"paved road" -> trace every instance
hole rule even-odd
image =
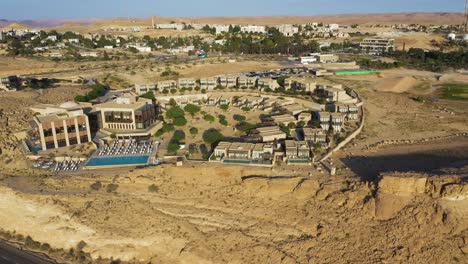
[[[0,263],[3,264],[47,264],[56,263],[56,262],[45,257],[27,251],[23,251],[19,249],[0,241]]]

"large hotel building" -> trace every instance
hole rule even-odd
[[[157,121],[157,107],[156,103],[149,99],[142,98],[131,94],[127,94],[101,104],[96,105],[94,109],[98,114],[98,122],[101,129],[118,135],[123,134],[137,136],[150,134],[149,132]]]
[[[67,102],[58,106],[52,105],[40,105],[30,109],[35,113],[32,122],[34,133],[39,141],[42,150],[52,149],[91,142],[91,135],[88,118],[84,113],[82,108],[77,104],[73,102]]]

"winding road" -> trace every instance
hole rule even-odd
[[[44,256],[31,252],[22,250],[12,246],[0,240],[0,263],[3,264],[45,264],[58,263]]]

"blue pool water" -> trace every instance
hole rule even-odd
[[[133,156],[111,157],[97,157],[90,159],[86,165],[86,167],[107,166],[129,165],[142,165],[147,163],[150,156],[146,155],[142,155],[144,156]]]

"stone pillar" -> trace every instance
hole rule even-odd
[[[69,139],[68,132],[67,120],[63,120],[64,131],[66,143],[67,146],[71,146],[70,145]]]
[[[54,144],[55,148],[58,148],[57,136],[56,134],[55,127],[55,123],[53,122],[51,122],[52,133],[53,135]]]
[[[77,143],[80,144],[81,144],[81,139],[79,134],[78,121],[76,117],[74,118],[75,130],[77,138]]]

